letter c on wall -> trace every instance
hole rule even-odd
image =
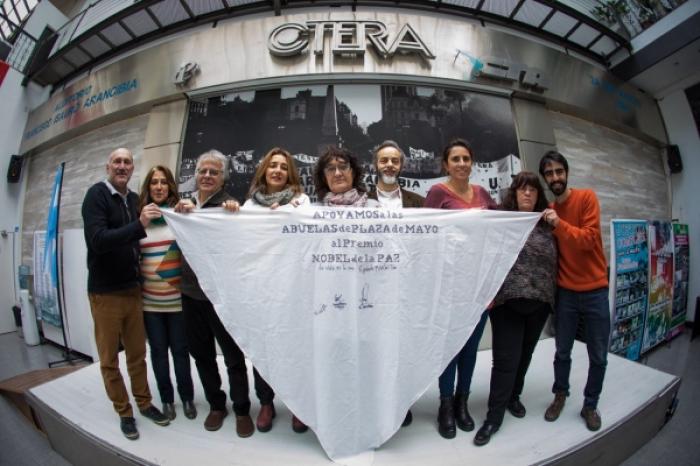
[[[273,55],[280,56],[290,56],[299,54],[308,46],[309,36],[309,31],[307,27],[298,23],[286,23],[275,28],[270,34],[268,40],[268,48]]]

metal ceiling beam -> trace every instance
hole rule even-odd
[[[95,33],[95,36],[99,38],[101,40],[111,49],[115,48],[115,45],[100,31],[99,31]]]
[[[558,10],[552,8],[545,18],[542,21],[536,28],[542,30],[543,28],[547,23],[554,15]]]
[[[513,19],[517,14],[524,4],[526,0],[519,0],[518,4],[516,6],[509,16],[508,15],[508,19],[513,20]]]
[[[566,40],[568,40],[571,35],[584,23],[577,21],[576,24],[562,37]]]
[[[151,8],[147,7],[143,9],[151,19],[154,22],[158,29],[162,29],[163,27],[159,20],[156,16],[150,9]]]
[[[183,8],[192,20],[196,18],[196,16],[192,10],[189,6],[185,1],[186,0],[180,0],[180,3]]]
[[[134,40],[138,37],[122,20],[120,20],[115,23],[117,24],[124,29],[125,32]]]

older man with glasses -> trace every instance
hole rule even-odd
[[[213,306],[201,288],[194,272],[183,256],[181,288],[182,300],[189,350],[194,359],[210,410],[204,424],[205,430],[214,431],[220,429],[228,412],[226,406],[226,394],[221,388],[222,382],[218,368],[215,341],[220,345],[229,379],[230,396],[233,402],[233,410],[236,416],[236,430],[239,437],[249,437],[254,433],[254,427],[250,414],[249,388],[244,354],[224,327]],[[223,189],[227,172],[226,167],[227,161],[224,155],[214,149],[199,155],[196,165],[196,191],[191,199],[180,201],[174,209],[178,212],[190,212],[205,208],[222,207],[231,212],[239,211],[240,204]],[[273,391],[262,379],[256,379],[256,390],[259,395],[267,390]]]

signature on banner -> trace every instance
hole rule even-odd
[[[369,284],[365,283],[362,289],[361,296],[359,300],[358,310],[373,308],[374,304],[369,301]],[[348,304],[343,297],[342,293],[334,293],[331,306],[338,310],[344,310]],[[314,311],[314,315],[319,315],[325,313],[329,309],[329,305],[326,303],[322,303],[318,310]]]

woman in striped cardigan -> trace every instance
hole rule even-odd
[[[168,348],[172,354],[178,393],[181,399],[185,416],[190,419],[195,419],[197,412],[193,401],[194,393],[180,292],[181,266],[181,253],[178,247],[173,233],[165,222],[164,217],[152,220],[146,230],[147,236],[140,240],[142,286],[144,323],[150,347],[151,361],[163,407],[162,412],[172,420],[176,417],[173,385],[170,379]],[[140,195],[140,209],[149,204],[154,204],[160,207],[172,207],[180,200],[172,172],[166,167],[158,165],[151,168],[144,180]]]

